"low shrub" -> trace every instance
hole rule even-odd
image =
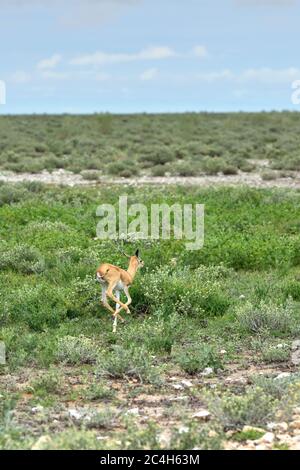
[[[224,429],[234,429],[241,428],[245,425],[259,426],[264,425],[274,418],[277,407],[279,402],[272,397],[265,394],[263,390],[259,387],[251,387],[242,395],[223,394],[221,397],[216,395],[212,397],[208,398],[209,407],[214,416]]]
[[[90,181],[95,181],[99,180],[99,172],[97,171],[90,170],[86,170],[81,172],[81,177],[82,175],[83,179]]]
[[[106,409],[92,413],[90,414],[89,418],[86,423],[86,428],[89,429],[111,429],[115,427],[116,427],[116,419],[119,415],[118,411],[114,409],[106,408]]]
[[[44,258],[38,250],[30,246],[25,244],[20,244],[22,245],[17,245],[13,248],[5,250],[0,254],[0,270],[9,269],[24,274],[39,274],[45,270],[45,263]]]
[[[2,311],[2,317],[5,322],[20,322],[24,323],[30,328],[36,331],[42,331],[49,327],[54,327],[67,318],[67,307],[65,302],[66,292],[64,288],[49,285],[42,281],[38,286],[31,286],[25,285],[6,296]]]
[[[153,313],[159,313],[168,316],[174,314],[202,317],[211,317],[223,315],[227,310],[230,304],[229,299],[223,290],[221,282],[219,278],[221,269],[217,267],[208,267],[202,266],[194,271],[184,269],[177,271],[168,267],[160,268],[160,270],[149,275],[144,283],[144,293],[145,300],[149,302],[149,307]]]
[[[151,170],[152,176],[158,177],[162,177],[165,176],[166,170],[165,166],[163,165],[155,165]]]
[[[142,164],[145,163],[148,167],[147,163],[151,162],[152,165],[163,165],[172,161],[175,159],[175,156],[171,149],[170,149],[166,146],[155,146],[153,147],[149,146],[145,151],[139,158],[139,160]]]
[[[290,348],[288,347],[279,348],[275,346],[267,346],[262,348],[261,352],[262,360],[268,363],[281,362],[286,362],[289,360],[290,356]]]
[[[182,450],[189,450],[193,449],[206,450],[222,450],[223,433],[219,429],[215,430],[206,424],[200,426],[192,423],[180,428],[175,428],[172,432],[170,447],[171,449]]]
[[[262,389],[265,394],[270,395],[274,398],[280,400],[284,399],[287,395],[290,387],[296,384],[300,384],[300,373],[296,373],[288,376],[278,377],[267,377],[259,375],[254,376],[252,379],[253,384],[258,387]]]
[[[120,346],[115,346],[111,352],[99,358],[97,362],[97,372],[100,376],[116,378],[136,378],[142,383],[150,383],[156,385],[161,384],[161,378],[157,368],[152,366],[153,361],[148,351],[143,348],[135,348],[125,349]]]
[[[215,370],[223,368],[222,360],[213,347],[209,345],[203,344],[190,344],[189,346],[183,347],[178,350],[173,351],[173,355],[176,363],[186,372],[192,375],[196,374],[200,372],[207,367],[211,367],[214,371]]]
[[[31,387],[33,388],[35,395],[41,397],[45,397],[49,394],[60,394],[62,391],[62,387],[63,383],[61,374],[55,369],[51,369],[46,373],[34,379],[31,383]]]
[[[70,336],[66,336],[59,339],[57,343],[56,355],[55,356],[57,361],[62,363],[75,365],[78,364],[91,364],[95,363],[99,355],[99,349],[95,343],[91,339],[81,335],[77,337]]]
[[[300,281],[294,280],[286,280],[280,286],[283,293],[284,299],[292,298],[292,299],[296,301],[300,301]]]
[[[271,181],[277,179],[278,176],[276,172],[272,171],[271,171],[266,170],[261,173],[261,178],[265,181]]]
[[[115,397],[115,390],[111,387],[108,384],[95,382],[95,383],[90,384],[89,387],[85,390],[84,395],[84,399],[88,401],[109,400]]]
[[[97,434],[94,431],[78,430],[75,428],[71,428],[64,432],[58,433],[39,443],[38,440],[35,445],[38,450],[92,450],[104,449],[104,444],[97,438]]]
[[[284,305],[277,305],[271,302],[267,303],[264,301],[260,301],[259,305],[255,305],[250,302],[246,302],[238,308],[237,315],[238,322],[243,329],[251,333],[255,333],[270,332],[274,334],[295,334],[299,329],[297,319],[295,312],[295,305],[289,301]]]
[[[10,185],[2,184],[4,185],[0,185],[0,207],[5,205],[6,204],[10,205],[22,201],[24,197],[26,194],[26,190],[20,185]]]

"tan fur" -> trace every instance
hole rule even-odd
[[[128,306],[131,304],[131,298],[129,294],[129,288],[133,281],[139,267],[142,267],[144,264],[138,256],[138,250],[136,255],[130,257],[129,265],[127,271],[117,266],[107,263],[101,264],[97,270],[97,278],[102,286],[102,303],[106,309],[110,311],[115,318],[114,327],[114,331],[116,331],[116,322],[117,317],[124,321],[123,317],[119,314],[123,308],[127,313],[131,313]],[[128,301],[125,304],[119,300],[120,291],[124,291]],[[116,303],[116,311],[111,307],[106,300],[106,296]],[[118,298],[114,294],[115,290],[117,292]]]

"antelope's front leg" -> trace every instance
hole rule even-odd
[[[123,322],[124,320],[119,313],[122,309],[125,309],[128,313],[129,309],[123,302],[121,302],[113,293],[113,289],[116,287],[114,286],[110,288],[109,288],[106,293],[109,298],[115,302],[115,303],[120,305],[119,309],[115,311],[115,313]]]
[[[118,313],[119,312],[114,311],[114,310],[109,304],[107,300],[106,291],[107,293],[107,291],[106,287],[102,286],[102,297],[101,301],[103,306],[114,315],[114,319],[116,315],[119,316]],[[120,318],[122,318],[121,316]]]
[[[127,300],[126,305],[128,306],[132,303],[132,299],[129,293],[129,289],[128,286],[124,286],[124,292],[127,298]],[[129,310],[128,313],[130,313]]]

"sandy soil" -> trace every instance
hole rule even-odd
[[[264,188],[272,187],[293,188],[300,188],[300,172],[294,172],[292,177],[279,178],[269,181],[263,180],[260,174],[256,173],[244,173],[240,172],[239,174],[226,176],[222,175],[213,176],[181,177],[170,177],[172,176],[157,177],[145,176],[137,178],[117,178],[101,177],[96,181],[85,180],[81,175],[60,169],[51,173],[45,171],[36,174],[26,173],[0,172],[0,181],[7,182],[17,182],[34,181],[49,184],[70,186],[83,185],[118,184],[135,186],[140,185],[176,185],[199,186],[226,185],[246,185],[251,187]]]

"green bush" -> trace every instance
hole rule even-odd
[[[83,178],[84,179],[90,181],[95,181],[99,180],[99,172],[91,170],[84,170],[86,171],[82,171],[81,174]]]
[[[215,158],[207,157],[206,159],[205,157],[201,163],[201,167],[204,172],[209,175],[215,175],[223,171],[224,168],[228,167],[226,162],[224,159],[220,158]]]
[[[90,364],[95,363],[98,357],[99,353],[99,348],[93,340],[82,335],[75,337],[69,335],[59,339],[57,343],[57,347],[55,356],[57,361],[67,364]]]
[[[108,384],[95,382],[95,383],[90,384],[84,393],[84,399],[88,401],[108,400],[114,398],[115,394],[116,394],[114,389],[110,386]]]
[[[26,193],[26,191],[23,186],[15,185],[0,185],[0,207],[6,204],[11,204],[9,205],[22,201]]]
[[[242,395],[223,394],[221,397],[216,395],[209,398],[209,408],[224,429],[234,429],[241,428],[245,425],[257,426],[261,426],[266,424],[274,418],[277,407],[279,403],[273,397],[266,395],[262,389],[258,387],[251,387]]]
[[[275,346],[266,346],[262,348],[261,352],[263,361],[270,363],[281,362],[285,362],[289,361],[290,357],[290,348],[288,347],[279,348]]]
[[[165,176],[166,170],[165,166],[163,165],[157,165],[153,167],[151,171],[152,175],[156,177],[161,177]]]
[[[206,367],[210,367],[215,370],[223,368],[222,360],[213,347],[209,345],[203,344],[198,344],[194,343],[173,351],[175,361],[183,370],[189,374],[193,375],[203,371]]]
[[[97,364],[97,371],[100,376],[115,378],[136,378],[142,383],[161,384],[161,379],[157,368],[152,367],[152,359],[148,351],[141,347],[142,348],[134,347],[136,348],[125,349],[120,346],[115,346],[111,352],[99,358]]]
[[[36,396],[43,397],[47,397],[48,394],[61,394],[63,384],[61,375],[56,369],[52,369],[44,374],[36,378],[31,382],[31,386],[33,389]]]
[[[188,426],[186,426],[187,429],[183,431],[179,428],[180,429],[175,428],[172,432],[170,447],[171,449],[182,450],[189,450],[193,449],[206,450],[221,450],[223,446],[222,445],[223,436],[219,429],[216,431],[206,424],[199,426],[195,425],[195,423],[192,423]]]
[[[12,293],[8,294],[3,305],[2,316],[5,322],[20,322],[24,323],[33,330],[38,331],[42,331],[48,327],[54,327],[60,324],[67,316],[67,308],[65,302],[65,289],[58,287],[49,285],[45,283],[41,283],[36,286],[31,286],[25,285]]]
[[[177,271],[168,267],[161,268],[147,276],[144,283],[144,289],[143,293],[145,300],[149,302],[149,307],[153,313],[158,313],[169,316],[175,313],[182,315],[201,317],[214,316],[221,316],[226,312],[230,304],[229,298],[225,294],[222,289],[222,284],[219,278],[221,270],[217,267],[208,267],[202,266],[192,272],[187,269]]]
[[[102,442],[97,439],[97,435],[95,432],[91,431],[72,429],[72,428],[63,432],[55,434],[50,438],[44,440],[38,447],[39,450],[89,450],[93,449],[94,450],[103,449],[104,446]]]
[[[271,181],[277,179],[278,175],[276,172],[272,171],[271,171],[266,170],[261,173],[261,178],[265,181]]]
[[[161,147],[156,146],[158,147],[148,147],[147,152],[139,157],[140,162],[151,162],[152,165],[163,165],[174,160],[175,156],[171,149],[165,146],[165,147],[161,146]]]
[[[10,269],[16,272],[27,274],[37,274],[42,273],[45,269],[45,262],[43,257],[39,251],[28,245],[24,244],[20,245],[17,245],[13,248],[3,251],[0,255],[0,270]]]
[[[296,373],[289,376],[279,378],[275,377],[268,377],[257,375],[252,378],[254,385],[262,389],[265,394],[270,395],[274,398],[280,400],[284,400],[287,395],[289,391],[290,386],[300,383],[300,373]]]
[[[285,280],[280,286],[282,290],[284,298],[286,299],[291,298],[296,301],[300,301],[300,281],[294,280]]]
[[[297,318],[295,314],[295,305],[289,301],[284,305],[277,305],[271,302],[267,303],[262,300],[258,305],[254,305],[250,302],[247,302],[240,306],[237,311],[237,318],[241,327],[251,333],[260,333],[266,331],[270,331],[271,333],[284,334],[295,334],[299,330]]]

